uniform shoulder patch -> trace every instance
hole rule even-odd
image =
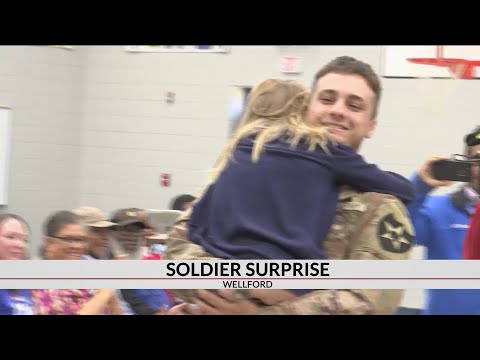
[[[361,202],[355,201],[350,201],[348,202],[340,203],[339,205],[339,209],[341,210],[354,211],[365,212],[367,208],[367,205]]]
[[[397,221],[392,213],[389,213],[379,220],[377,228],[377,237],[383,249],[390,252],[397,253],[404,253],[408,251],[412,246],[413,240],[413,236],[408,232],[408,228],[403,224]]]

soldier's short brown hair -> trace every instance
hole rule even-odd
[[[351,75],[357,75],[363,78],[374,93],[374,100],[372,110],[372,119],[375,119],[378,113],[378,108],[381,96],[382,90],[380,79],[376,73],[370,65],[352,57],[348,56],[342,56],[334,59],[321,68],[316,74],[312,86],[312,93],[314,92],[317,85],[318,80],[328,74],[333,73]]]

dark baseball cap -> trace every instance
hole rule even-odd
[[[466,145],[470,147],[471,146],[473,146],[480,145],[480,127],[476,129],[471,133],[467,135],[466,134],[465,141]]]
[[[114,212],[110,220],[111,221],[119,226],[124,226],[132,224],[137,224],[144,228],[148,228],[150,227],[146,221],[143,211],[139,210],[131,209],[128,208],[124,209],[120,209]]]

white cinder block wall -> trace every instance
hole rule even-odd
[[[128,53],[120,46],[107,47],[90,47],[86,57],[87,71],[86,79],[82,181],[80,202],[98,206],[108,211],[125,206],[164,208],[175,194],[195,191],[203,182],[203,173],[213,162],[226,138],[228,130],[227,115],[229,87],[234,85],[249,86],[266,77],[294,78],[308,85],[318,69],[333,57],[347,54],[368,62],[379,72],[381,64],[381,46],[233,46],[229,54],[132,53]],[[383,79],[384,93],[379,114],[377,130],[372,140],[366,141],[362,151],[368,160],[388,169],[407,175],[430,153],[447,154],[462,151],[461,137],[477,123],[474,109],[480,81],[461,81],[450,98],[446,113],[432,119],[425,107],[428,101],[420,96],[424,88],[414,79]],[[304,60],[303,73],[299,75],[284,75],[279,72],[279,55],[301,55]],[[172,187],[160,187],[158,178],[163,171],[172,174]],[[168,105],[164,100],[166,91],[176,92],[176,104]],[[449,80],[436,80],[437,85]]]
[[[128,53],[120,46],[76,47],[74,51],[37,47],[0,47],[0,103],[14,108],[15,114],[9,210],[23,214],[33,225],[36,242],[42,221],[51,211],[81,205],[97,206],[108,212],[120,207],[166,208],[171,198],[180,193],[194,193],[203,183],[205,170],[212,165],[227,136],[228,128],[227,116],[229,87],[235,85],[250,86],[267,77],[295,78],[309,86],[317,69],[336,56],[350,55],[370,63],[380,73],[382,51],[380,46],[233,46],[228,54]],[[434,90],[449,80],[437,80],[433,88],[425,88],[418,79],[383,79],[384,93],[379,114],[377,130],[373,138],[365,143],[362,152],[368,160],[386,169],[408,175],[429,154],[449,154],[462,151],[462,136],[478,123],[476,107],[480,86],[480,81],[457,81],[444,111],[432,115],[432,109],[440,99]],[[282,54],[303,56],[303,73],[299,75],[284,75],[279,72],[279,58]],[[160,187],[159,176],[163,172],[172,174],[171,187]],[[176,104],[168,105],[164,100],[167,90],[176,93]],[[419,95],[431,92],[429,100]]]
[[[42,230],[41,226],[47,215],[53,211],[73,207],[78,201],[80,194],[80,167],[82,115],[84,65],[84,49],[80,48],[74,51],[36,46],[0,46],[0,105],[13,108],[12,149],[10,165],[9,204],[6,210],[19,214],[27,219],[32,229],[31,243],[36,246]]]
[[[94,204],[109,211],[119,207],[130,206],[153,208],[165,208],[176,194],[195,192],[203,181],[204,171],[211,166],[226,138],[228,130],[227,116],[229,89],[233,85],[250,86],[267,77],[291,77],[309,84],[314,73],[320,66],[333,57],[348,53],[370,62],[377,68],[380,61],[378,47],[323,47],[233,46],[229,54],[132,53],[128,53],[121,47],[91,47],[87,55],[88,73],[86,82],[83,172],[81,203]],[[293,54],[304,56],[304,72],[299,76],[294,75],[284,76],[279,71],[279,56]],[[171,187],[159,187],[159,177],[162,172],[173,174]],[[166,91],[175,92],[177,102],[171,106],[164,101]]]

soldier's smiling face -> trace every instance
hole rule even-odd
[[[364,78],[358,75],[352,74],[329,73],[318,79],[311,98],[305,121],[309,124],[315,126],[327,126],[329,137],[334,141],[352,148],[357,152],[364,138],[369,138],[373,133],[376,125],[376,121],[373,117],[374,105],[374,92],[369,86]]]

